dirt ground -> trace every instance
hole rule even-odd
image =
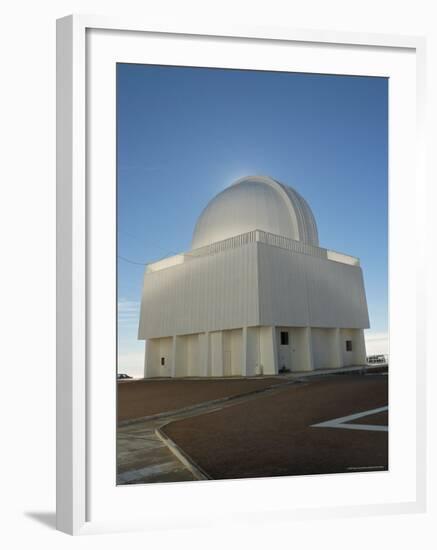
[[[353,420],[351,423],[354,424],[380,425],[387,426],[388,424],[388,412],[382,412],[372,415],[368,415],[368,416]]]
[[[249,378],[196,380],[182,379],[139,380],[117,383],[117,407],[118,421],[130,420],[174,410],[212,400],[239,395],[280,384],[287,380],[277,377],[273,378]]]
[[[384,470],[388,468],[388,432],[337,428],[311,427],[314,424],[385,406],[388,402],[388,390],[387,377],[378,375],[372,376],[343,375],[326,377],[291,386],[285,386],[274,394],[260,396],[255,399],[220,410],[170,423],[161,429],[198,465],[214,479],[257,477],[345,472],[366,469]],[[387,420],[386,412],[361,419],[355,423],[384,425]]]

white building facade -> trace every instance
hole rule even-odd
[[[208,377],[274,375],[284,371],[300,372],[365,364],[366,354],[363,329],[370,327],[361,266],[357,258],[319,247],[317,225],[307,202],[293,189],[265,176],[250,176],[239,180],[212,199],[200,216],[195,228],[191,250],[148,265],[144,278],[138,339],[146,340],[144,377]]]

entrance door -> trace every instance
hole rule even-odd
[[[279,333],[278,358],[278,367],[279,371],[286,369],[287,370],[291,370],[291,364],[290,341],[290,336],[288,331],[281,329]]]

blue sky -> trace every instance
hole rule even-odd
[[[256,174],[268,175],[295,188],[310,204],[318,223],[320,246],[359,256],[363,268],[372,332],[379,339],[387,333],[387,282],[388,164],[388,79],[372,77],[357,77],[216,69],[119,64],[117,69],[118,229],[119,371],[141,374],[144,343],[136,340],[139,306],[144,268],[146,263],[190,248],[192,233],[197,217],[211,198],[239,177]]]

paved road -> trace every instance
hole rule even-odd
[[[125,381],[118,383],[117,396],[118,422],[123,422],[187,407],[217,399],[245,394],[254,391],[281,384],[288,380],[283,376],[275,377],[250,377],[246,378],[236,377],[208,379],[202,378],[152,379]]]
[[[387,376],[376,375],[362,376],[351,375],[347,376],[331,376],[303,384],[284,387],[274,393],[259,393],[256,399],[243,401],[221,410],[171,422],[164,429],[165,434],[176,444],[204,471],[213,479],[222,479],[339,473],[362,469],[386,470],[388,466],[387,387]]]
[[[369,378],[377,380],[386,385],[386,377],[376,376],[313,376],[299,380],[294,375],[282,381],[280,385],[258,390],[258,393],[236,397],[226,400],[201,403],[175,412],[168,416],[135,422],[117,427],[117,484],[189,481],[196,479],[192,472],[177,458],[156,434],[155,430],[160,427],[207,472],[214,478],[259,476],[259,470],[239,471],[247,462],[243,455],[236,460],[233,446],[241,452],[241,429],[249,427],[258,431],[252,416],[259,413],[266,418],[270,418],[261,412],[267,404],[276,415],[279,403],[282,411],[295,401],[295,396],[290,400],[289,393],[308,385],[308,395],[319,391],[326,382],[332,388],[348,385],[347,379],[355,380],[359,384]],[[322,444],[324,449],[332,443],[342,446],[346,431],[352,445],[360,457],[360,436],[350,430],[312,429],[324,433]],[[345,409],[343,405],[347,399],[348,389],[345,394],[332,395],[329,399],[331,404],[327,419],[343,415]],[[265,434],[261,437],[252,436],[252,443],[248,442],[250,448],[254,441],[258,446],[270,437],[279,435],[280,414],[274,421],[274,430],[271,423],[264,423]],[[299,439],[299,445],[309,449],[310,456],[316,452],[306,445],[307,441],[314,443],[314,434]],[[372,402],[372,389],[366,391],[363,384],[362,405]],[[226,453],[233,458],[228,474],[223,476],[223,464],[229,463]],[[386,445],[379,433],[380,440],[379,457],[385,454]],[[224,453],[221,441],[224,436],[230,437],[230,443]],[[271,467],[279,457],[272,455],[264,465]],[[292,427],[286,423],[280,429],[289,433]],[[306,406],[311,413],[313,407],[311,397]],[[267,444],[266,448],[275,448],[276,441]],[[295,409],[293,417],[298,418],[301,413]],[[275,475],[274,471],[266,471],[265,475]],[[283,470],[282,475],[291,475],[289,471]],[[338,395],[343,395],[337,407]],[[374,422],[384,423],[384,417]],[[216,463],[210,459],[216,455]],[[359,464],[351,463],[351,469]],[[385,467],[385,461],[381,460],[381,465]],[[306,421],[306,430],[310,425]],[[237,407],[232,412],[231,407]],[[243,411],[249,411],[249,416]]]
[[[196,479],[188,468],[186,468],[161,439],[156,435],[155,430],[171,422],[192,417],[209,412],[221,410],[228,407],[257,398],[261,394],[259,393],[234,397],[230,400],[223,399],[222,403],[212,402],[207,402],[190,410],[181,410],[173,415],[137,422],[117,427],[117,484],[125,484],[186,481]],[[295,382],[291,380],[284,380],[282,384],[262,390],[262,395],[277,392]]]

